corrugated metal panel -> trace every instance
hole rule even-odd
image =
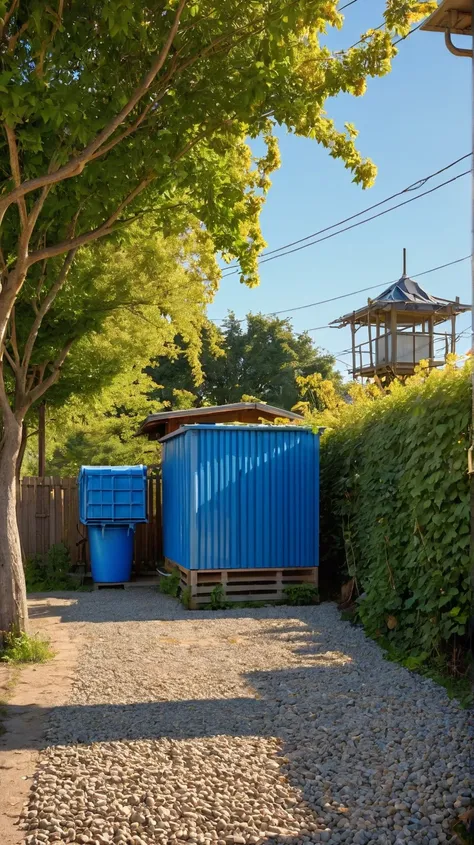
[[[193,478],[191,471],[191,459],[190,443],[184,436],[170,439],[163,448],[162,480],[163,499],[162,503],[163,525],[167,527],[163,532],[164,555],[188,568],[191,564],[190,550],[191,536],[191,513],[193,498],[192,492]]]
[[[319,500],[319,437],[306,429],[285,427],[255,426],[188,426],[163,442],[163,524],[165,556],[188,568],[199,569],[277,568],[293,566],[298,567],[318,565]]]

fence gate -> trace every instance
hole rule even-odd
[[[78,489],[76,478],[62,478],[54,476],[43,477],[22,477],[17,494],[17,515],[23,554],[27,557],[46,553],[52,545],[62,542],[69,548],[73,565],[84,561],[89,569],[89,558],[86,527],[79,522]],[[148,477],[148,523],[137,526],[135,537],[134,568],[136,572],[153,571],[156,565],[162,558],[161,485],[160,476]]]

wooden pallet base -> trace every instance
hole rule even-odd
[[[297,567],[274,569],[205,570],[189,570],[166,558],[166,567],[169,571],[177,566],[181,576],[181,590],[189,588],[191,593],[191,607],[195,609],[209,604],[211,591],[218,585],[222,585],[227,602],[263,601],[268,602],[281,600],[285,597],[284,588],[291,585],[307,583],[318,586],[318,567]]]
[[[94,582],[93,587],[94,590],[109,589],[130,589],[140,587],[148,587],[157,586],[160,580],[159,576],[148,576],[125,582]]]

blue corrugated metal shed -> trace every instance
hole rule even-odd
[[[319,496],[319,435],[298,426],[265,426],[189,425],[162,439],[163,447],[162,475],[163,483],[163,533],[165,557],[186,568],[199,570],[257,568],[311,567],[318,565]]]

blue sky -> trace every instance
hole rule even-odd
[[[402,42],[390,76],[370,81],[364,98],[340,97],[328,103],[327,112],[341,128],[346,121],[354,123],[359,132],[358,145],[363,155],[371,158],[379,168],[375,186],[366,192],[352,183],[350,173],[314,142],[280,131],[282,167],[275,175],[261,218],[263,233],[270,249],[303,237],[381,200],[469,152],[471,145],[470,60],[453,56],[445,49],[443,35],[418,31]],[[413,274],[470,254],[470,176],[466,176],[430,196],[330,240],[261,266],[261,286],[250,290],[239,283],[237,275],[225,278],[208,314],[212,318],[224,317],[229,308],[242,317],[248,312],[272,312],[380,284],[380,292],[387,283],[401,275],[402,247],[407,247],[408,272]],[[383,0],[359,0],[347,9],[343,31],[328,33],[327,42],[333,49],[345,49],[357,40],[362,32],[383,22]],[[468,261],[418,280],[430,293],[448,298],[459,295],[464,302],[470,303],[470,269]],[[324,324],[366,303],[367,293],[290,314],[295,329],[300,331]],[[318,345],[336,354],[350,345],[349,328],[339,330],[327,329],[311,333]],[[442,181],[470,167],[467,160],[438,179]],[[459,331],[469,326],[470,314],[458,318]],[[459,351],[466,351],[470,344],[467,333],[460,341]]]

